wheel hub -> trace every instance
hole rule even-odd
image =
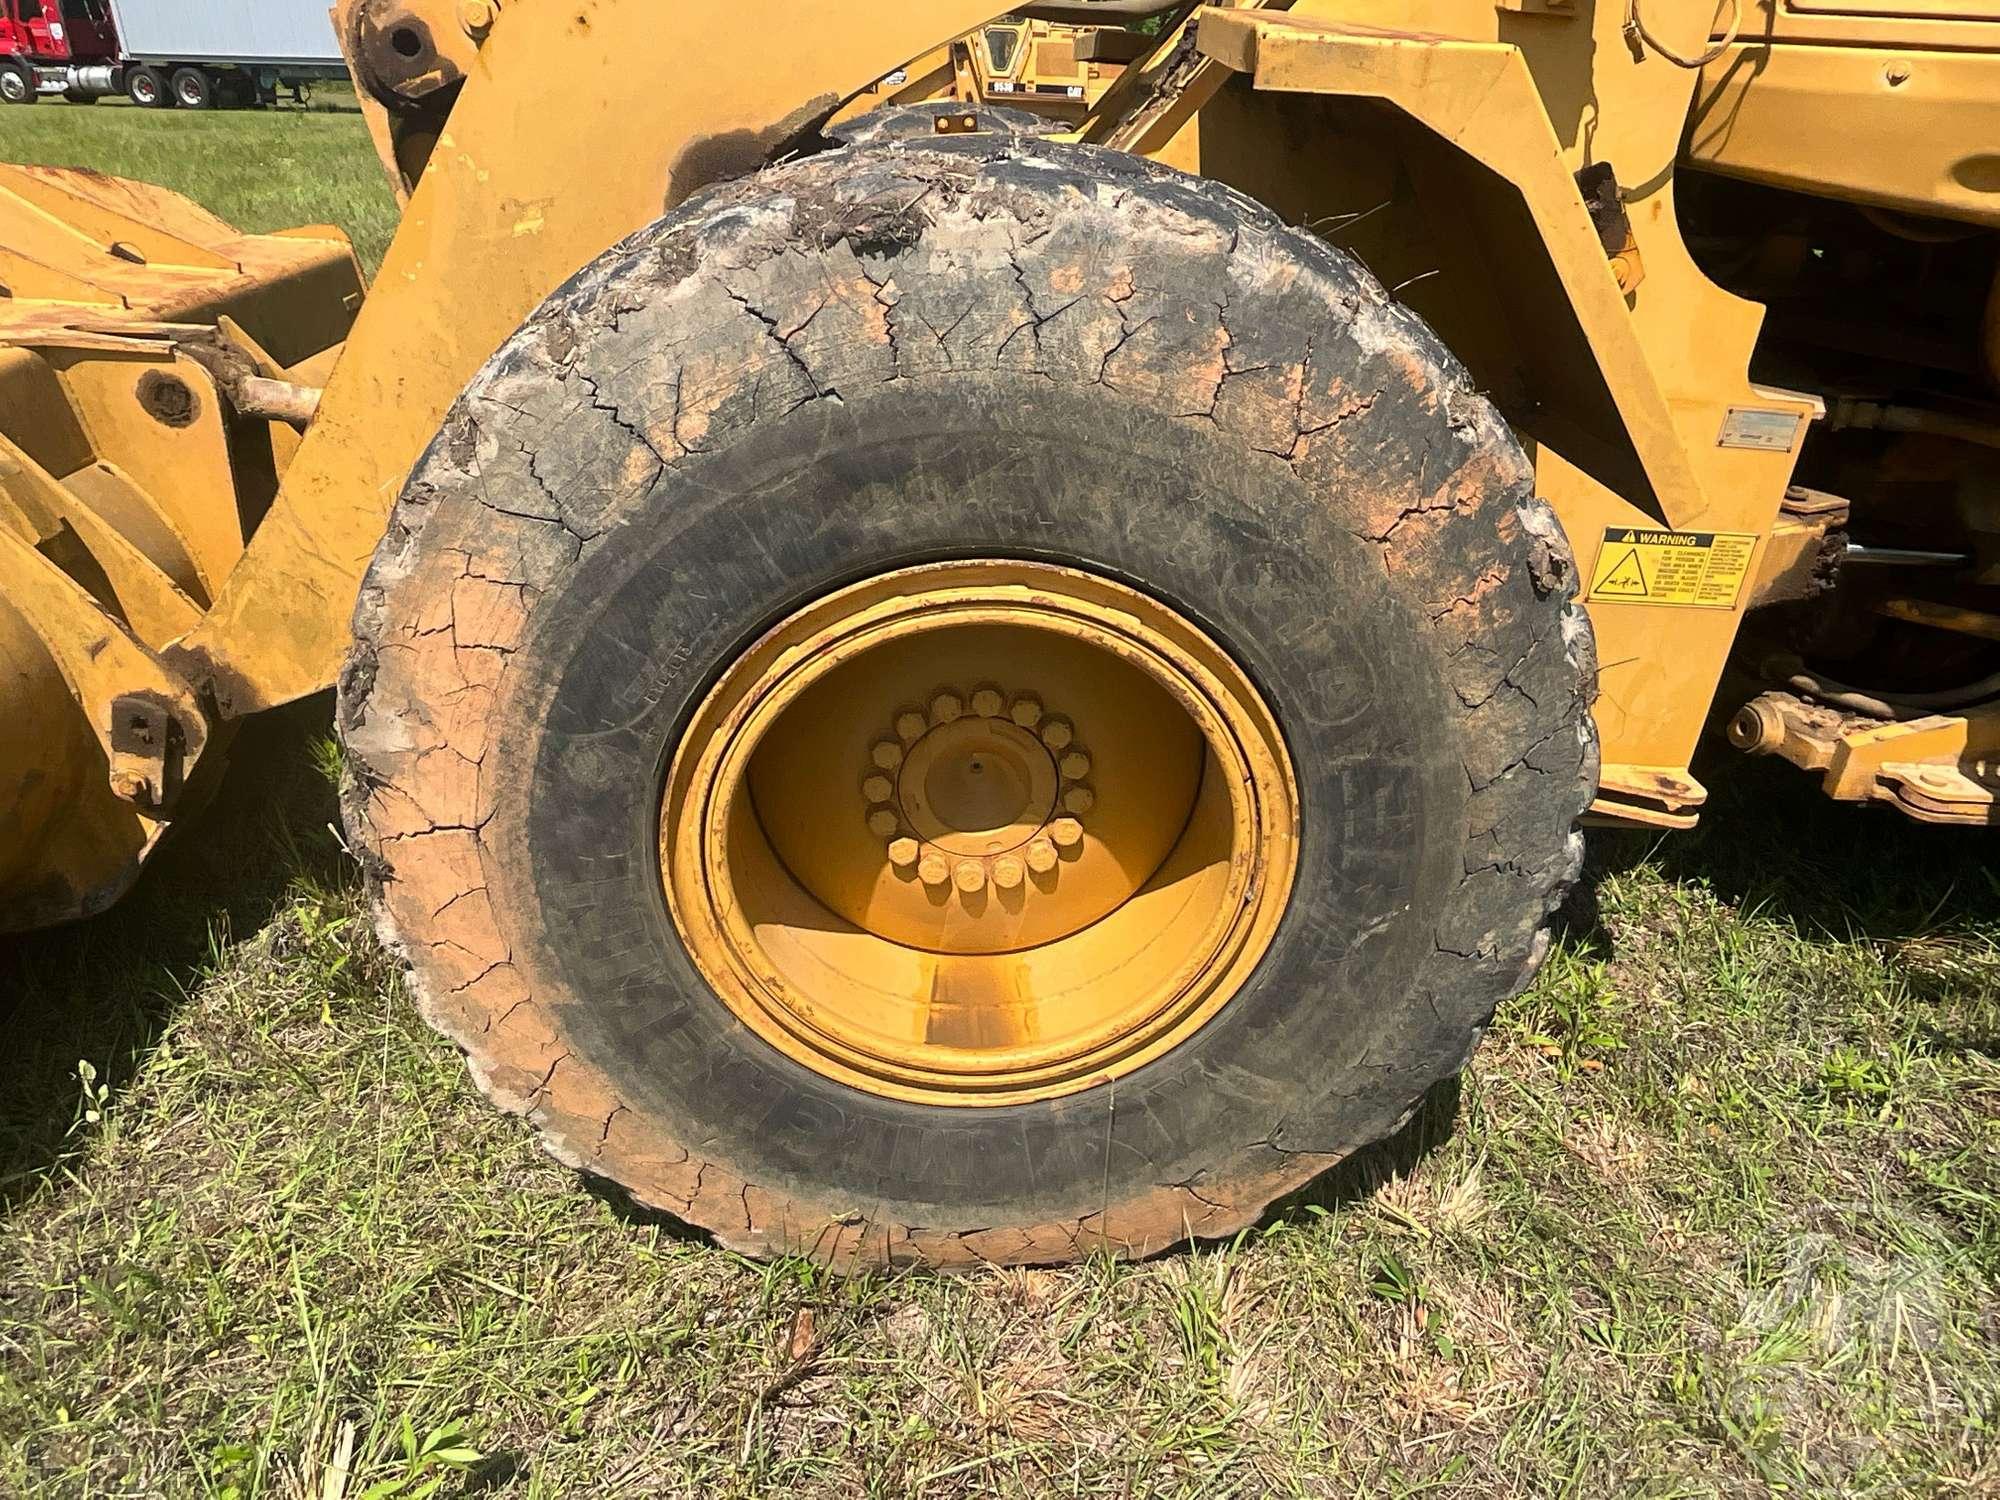
[[[990,892],[1052,891],[1065,853],[1079,852],[1083,837],[1082,815],[1095,805],[1095,792],[1084,781],[1092,766],[1067,717],[1045,714],[1040,697],[985,685],[964,694],[948,690],[935,695],[924,710],[908,709],[897,715],[893,730],[875,740],[861,787],[869,831],[885,841],[889,867],[929,888],[950,888],[968,909],[981,904]]]
[[[730,1008],[764,1038],[815,1070],[877,1092],[936,1103],[977,1104],[1054,1096],[1118,1075],[1175,1045],[1224,1005],[1260,957],[1288,897],[1295,857],[1296,795],[1277,727],[1241,670],[1182,616],[1131,589],[1071,569],[997,562],[940,565],[891,574],[825,598],[782,623],[726,671],[687,729],[671,768],[662,811],[662,855],[669,905],[689,953]]]

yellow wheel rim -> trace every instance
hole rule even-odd
[[[1290,894],[1297,858],[1297,789],[1276,721],[1244,673],[1192,622],[1145,594],[1091,574],[1040,564],[976,561],[891,572],[816,601],[778,625],[728,668],[697,711],[671,763],[662,804],[661,847],[667,902],[689,955],[732,1012],[765,1041],[820,1074],[886,1097],[943,1105],[991,1105],[1057,1097],[1123,1075],[1182,1043],[1232,1000],[1267,949]]]

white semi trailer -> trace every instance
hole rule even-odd
[[[36,96],[55,95],[80,103],[123,92],[137,105],[204,109],[223,104],[249,105],[274,101],[280,89],[289,88],[299,97],[315,81],[347,77],[326,0],[0,0],[0,102],[31,102]]]

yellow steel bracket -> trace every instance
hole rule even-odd
[[[86,590],[45,557],[23,533],[26,527],[0,513],[0,597],[22,616],[54,660],[107,758],[112,792],[153,820],[164,820],[206,746],[209,731],[200,707],[185,681],[99,607]]]
[[[1198,13],[1198,44],[1210,57],[1251,78],[1258,90],[1324,94],[1383,101],[1412,118],[1520,192],[1667,523],[1680,528],[1706,511],[1702,487],[1628,308],[1625,295],[1564,155],[1537,84],[1519,48],[1511,44],[1386,31],[1290,14],[1209,7]]]
[[[1961,826],[2000,826],[2000,711],[1989,706],[1972,708],[1961,715],[1940,714],[1901,722],[1874,721],[1776,691],[1762,694],[1738,711],[1728,727],[1729,743],[1752,755],[1777,755],[1806,770],[1822,772],[1824,793],[1838,801],[1883,801],[1918,821]]]
[[[406,29],[464,80],[410,197],[403,221],[275,504],[204,622],[183,641],[181,657],[231,716],[298,698],[331,682],[346,649],[356,589],[406,475],[457,396],[488,357],[562,281],[712,180],[756,169],[771,149],[908,60],[993,18],[996,0],[886,0],[841,23],[820,0],[747,0],[729,7],[627,0],[485,6],[473,17],[437,0],[392,7],[368,1],[368,30],[394,46]],[[361,7],[351,0],[339,12],[349,22]]]
[[[1128,70],[1099,101],[1082,137],[1096,144],[1161,159],[1191,170],[1193,163],[1172,159],[1173,140],[1225,82],[1231,70],[1187,43],[1194,32],[1194,11],[1169,32],[1163,33],[1154,51]],[[1226,0],[1235,9],[1284,11],[1292,0]]]
[[[130,538],[65,487],[10,438],[0,432],[0,521],[11,508],[36,544],[57,544],[64,529],[70,530],[104,574],[108,594],[121,610],[133,633],[143,642],[162,645],[193,627],[202,613],[194,601]]]

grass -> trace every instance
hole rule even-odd
[[[1356,1160],[1237,1242],[1139,1265],[833,1283],[806,1264],[750,1265],[626,1206],[546,1158],[475,1095],[453,1050],[419,1023],[368,929],[354,872],[334,833],[324,702],[250,726],[219,809],[165,855],[130,902],[102,920],[0,947],[0,1034],[8,1039],[0,1132],[0,1493],[94,1496],[1019,1495],[1979,1495],[2000,1488],[2000,888],[1992,839],[1829,805],[1786,768],[1729,759],[1701,769],[1718,794],[1703,831],[1670,838],[1604,834],[1537,986],[1503,1011],[1461,1086],[1440,1088],[1404,1135]],[[228,128],[285,138],[299,120],[239,117]],[[133,115],[126,127],[156,141],[185,117]],[[115,112],[33,114],[109,131]]]

